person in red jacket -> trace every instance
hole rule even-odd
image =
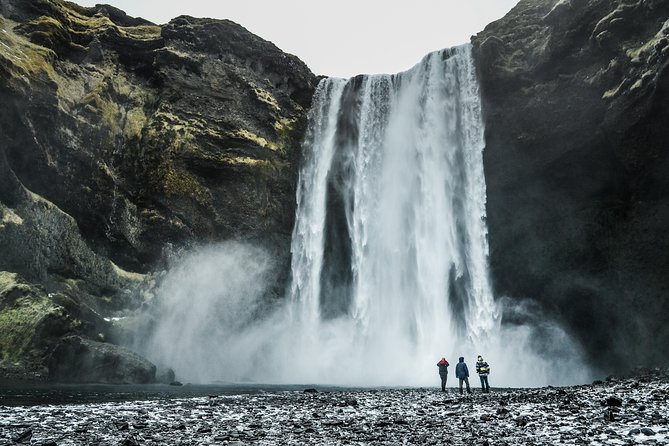
[[[439,369],[439,373],[441,380],[441,390],[445,392],[445,387],[447,379],[449,362],[445,360],[447,359],[442,357],[440,361],[437,364],[437,365]]]

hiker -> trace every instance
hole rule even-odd
[[[464,357],[460,357],[457,365],[456,366],[456,376],[459,380],[459,389],[461,396],[463,393],[463,381],[466,385],[467,391],[471,395],[471,391],[469,381],[468,382],[469,373],[467,365],[464,362]]]
[[[446,384],[448,372],[448,368],[449,364],[447,360],[443,357],[440,360],[437,364],[439,371],[439,375],[441,379],[441,389],[444,393]]]
[[[488,376],[490,372],[490,368],[487,362],[484,361],[481,355],[477,356],[476,371],[479,375],[483,392],[484,393],[489,393],[490,387],[488,381]]]

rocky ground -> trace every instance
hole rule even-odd
[[[482,394],[477,388],[471,396],[461,397],[454,388],[442,393],[435,388],[393,389],[349,391],[276,391],[251,395],[220,396],[216,395],[195,398],[87,404],[0,407],[0,444],[67,445],[141,445],[292,444],[384,444],[525,445],[583,444],[602,445],[647,444],[669,444],[669,379],[657,374],[563,388],[517,389],[495,389],[489,394]]]

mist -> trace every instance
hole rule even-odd
[[[153,303],[146,313],[154,319],[153,327],[134,347],[163,368],[172,368],[180,381],[199,383],[318,384],[350,386],[434,386],[438,384],[436,362],[444,355],[451,364],[448,386],[456,385],[454,367],[459,356],[463,356],[470,369],[472,387],[478,383],[474,370],[475,357],[481,354],[492,367],[490,379],[493,387],[528,387],[585,383],[592,379],[579,347],[558,325],[542,318],[537,308],[502,298],[497,303],[500,313],[499,324],[487,339],[474,340],[465,336],[458,347],[445,347],[453,342],[434,342],[445,346],[429,351],[389,331],[384,339],[367,339],[354,319],[342,317],[325,321],[316,334],[298,317],[296,303],[284,298],[278,303],[267,302],[278,265],[268,251],[249,243],[227,242],[194,250],[177,258],[159,283]],[[504,313],[511,322],[503,325]]]
[[[486,190],[482,156],[485,143],[479,91],[469,44],[429,54],[411,70],[395,75],[379,75],[321,81],[314,96],[303,147],[304,155],[298,183],[296,221],[292,237],[291,275],[283,298],[270,298],[280,267],[262,247],[239,243],[227,243],[198,250],[183,257],[167,274],[157,293],[152,331],[140,351],[163,367],[171,367],[181,379],[194,382],[242,382],[360,386],[431,386],[437,381],[436,362],[443,356],[454,366],[462,355],[470,367],[472,385],[476,385],[475,358],[481,354],[491,366],[491,386],[520,387],[582,383],[591,379],[580,350],[568,334],[533,307],[507,299],[496,299],[489,274],[486,216]]]
[[[266,297],[273,270],[273,261],[264,249],[247,244],[228,242],[198,249],[173,261],[173,265],[158,286],[155,301],[147,313],[153,321],[146,336],[137,347],[161,367],[174,369],[180,377],[191,382],[240,381],[247,379],[249,368],[262,354],[262,344],[268,340],[260,336],[255,340],[250,338],[267,307]]]

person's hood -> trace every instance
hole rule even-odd
[[[460,357],[459,360],[459,362],[464,362],[464,357]]]
[[[446,364],[447,361],[446,360],[442,358],[439,362],[439,364]]]

